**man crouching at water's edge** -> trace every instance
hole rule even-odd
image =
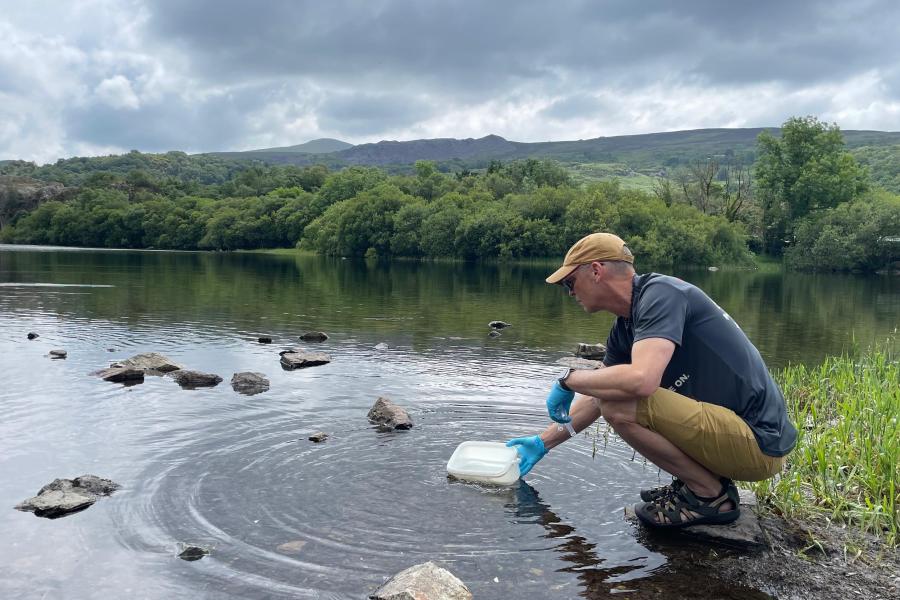
[[[734,521],[740,515],[739,498],[733,480],[756,481],[771,477],[782,469],[786,456],[796,443],[797,431],[788,419],[784,398],[756,348],[730,316],[697,287],[674,277],[653,273],[636,275],[632,254],[622,239],[609,233],[594,233],[579,240],[566,254],[562,266],[545,280],[560,285],[589,313],[605,311],[618,315],[607,339],[607,353],[600,370],[568,370],[552,387],[546,403],[551,420],[582,431],[602,415],[621,438],[647,459],[675,477],[671,484],[639,492],[643,502],[635,505],[635,513],[645,524],[656,527],[681,527],[696,524],[722,524]],[[570,433],[552,425],[538,435],[509,440],[506,445],[516,447],[520,456],[520,472],[524,477],[547,452],[570,437]]]

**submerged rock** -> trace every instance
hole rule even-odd
[[[300,554],[307,542],[303,540],[296,540],[281,544],[276,547],[276,551],[287,554]]]
[[[62,349],[53,349],[48,352],[51,359],[65,359],[67,356],[67,351]]]
[[[287,370],[323,365],[331,362],[331,358],[327,353],[313,352],[307,352],[296,349],[281,351],[281,364]]]
[[[33,340],[39,337],[39,334],[38,334],[34,332],[30,332],[28,333],[27,334],[27,339],[32,340]]]
[[[593,360],[604,360],[606,353],[606,347],[602,344],[595,344],[579,343],[575,351],[575,356],[581,358]]]
[[[503,321],[496,320],[489,323],[489,327],[493,329],[503,329],[511,326],[511,324]]]
[[[164,355],[153,352],[135,355],[123,361],[119,361],[112,366],[119,366],[140,369],[146,372],[157,372],[166,373],[182,369],[182,366],[172,361]]]
[[[210,554],[212,548],[209,546],[205,546],[192,544],[180,543],[180,551],[177,557],[187,561],[196,561]]]
[[[193,389],[201,387],[213,387],[224,380],[219,375],[189,370],[180,369],[171,372],[167,375],[172,378],[184,389]]]
[[[328,437],[328,433],[321,431],[314,433],[310,435],[308,439],[316,443],[324,442]]]
[[[264,374],[256,372],[240,372],[233,375],[231,382],[233,390],[244,395],[253,395],[267,391],[271,384]]]
[[[144,381],[145,372],[141,369],[126,367],[110,367],[110,368],[99,370],[92,374],[98,376],[107,381],[121,383],[140,383]]]
[[[491,330],[489,334],[489,337],[495,338],[497,337],[501,337],[502,335],[500,331],[498,330]]]
[[[389,345],[383,342],[375,345],[374,349],[381,351],[389,349]]]
[[[83,510],[95,503],[99,497],[110,495],[121,486],[112,481],[92,475],[83,475],[72,480],[68,479],[57,479],[41,488],[35,496],[24,501],[14,508],[22,511],[33,512],[37,516],[52,519]]]
[[[367,415],[368,419],[374,423],[390,429],[409,429],[414,425],[406,410],[392,402],[389,398],[379,397]]]
[[[473,596],[464,583],[449,571],[431,561],[410,567],[396,574],[381,587],[369,596],[369,600],[471,600]]]
[[[312,331],[302,334],[299,338],[300,340],[308,342],[321,342],[326,341],[329,337],[326,333],[318,331]]]

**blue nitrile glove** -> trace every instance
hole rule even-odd
[[[570,390],[566,390],[560,385],[559,381],[555,381],[546,402],[549,415],[552,420],[558,423],[567,423],[571,422],[571,418],[569,414],[571,404],[574,397],[574,392]]]
[[[543,442],[539,436],[535,436],[516,438],[509,440],[506,444],[507,447],[515,447],[519,455],[520,459],[519,466],[520,476],[524,476],[532,469],[534,465],[544,457],[548,452]]]

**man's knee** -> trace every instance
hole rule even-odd
[[[600,408],[601,414],[605,421],[615,429],[622,426],[626,426],[637,423],[636,410],[638,398],[628,399],[624,398],[618,399],[593,398]]]

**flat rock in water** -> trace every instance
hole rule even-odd
[[[62,349],[54,349],[49,351],[49,356],[53,359],[65,359],[67,356],[67,351]]]
[[[121,383],[139,383],[144,381],[145,372],[141,369],[126,367],[110,367],[110,368],[99,370],[92,374],[100,377],[106,381]]]
[[[297,540],[295,541],[287,542],[279,545],[276,547],[276,551],[287,554],[300,554],[307,542],[303,540]]]
[[[282,366],[287,370],[323,365],[331,362],[331,358],[327,353],[313,352],[307,352],[295,349],[280,352]]]
[[[328,437],[328,433],[320,431],[312,434],[307,438],[316,443],[324,442]]]
[[[592,360],[598,360],[602,361],[605,357],[606,353],[606,347],[602,344],[595,344],[579,343],[576,348],[575,352],[575,356],[581,358]]]
[[[511,326],[511,324],[503,321],[496,320],[489,323],[489,327],[493,329],[503,329]]]
[[[406,410],[392,402],[389,398],[379,397],[367,415],[368,419],[374,423],[392,429],[409,429],[414,425]]]
[[[240,372],[233,375],[231,382],[233,390],[244,395],[253,395],[267,391],[271,384],[264,374],[256,372]]]
[[[184,389],[193,389],[201,387],[213,387],[224,380],[219,375],[189,370],[181,369],[169,372],[168,376],[172,378]]]
[[[557,360],[556,363],[565,367],[581,370],[586,370],[597,369],[602,365],[602,361],[591,360],[574,357],[564,357]]]
[[[374,349],[381,351],[389,349],[389,345],[383,342],[375,345]]]
[[[182,366],[172,361],[164,355],[154,352],[138,354],[122,361],[118,361],[115,366],[127,367],[140,369],[144,371],[155,371],[165,373],[182,369]]]
[[[449,571],[437,565],[433,561],[428,562],[410,567],[396,574],[381,587],[369,596],[369,600],[471,600],[473,596],[464,583]]]
[[[310,331],[312,332],[307,332],[301,335],[299,339],[306,342],[321,342],[326,341],[329,337],[326,333],[319,331]]]
[[[37,495],[24,501],[15,507],[17,510],[32,512],[37,516],[52,519],[83,510],[95,503],[99,497],[110,495],[121,486],[112,481],[92,475],[84,475],[73,480],[65,479],[57,479],[41,488]]]
[[[730,524],[718,525],[695,525],[677,530],[684,535],[698,539],[717,542],[733,546],[754,547],[766,546],[767,542],[760,526],[759,521],[753,509],[756,505],[756,499],[754,494],[746,490],[740,490],[741,506],[741,513],[737,520]],[[632,506],[626,506],[625,515],[627,519],[638,521]]]

